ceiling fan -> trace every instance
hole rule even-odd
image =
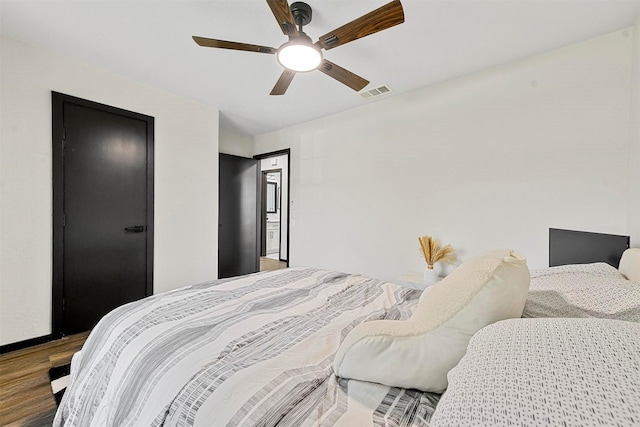
[[[276,55],[279,63],[283,66],[284,70],[270,94],[275,95],[283,95],[297,72],[305,72],[317,69],[356,91],[363,89],[369,81],[323,58],[322,49],[329,50],[352,41],[389,28],[404,22],[404,13],[400,0],[395,0],[320,37],[318,41],[314,44],[309,36],[303,32],[303,26],[311,22],[312,14],[311,6],[303,2],[296,2],[289,5],[286,0],[266,0],[280,27],[289,40],[278,48],[193,36],[193,40],[200,46],[264,53]]]

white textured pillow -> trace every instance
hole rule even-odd
[[[637,347],[640,340],[640,325],[631,322],[603,319],[554,319],[513,319],[495,323],[479,331],[471,340],[466,354],[462,360],[449,374],[449,387],[440,400],[429,425],[433,427],[440,426],[512,427],[517,426],[562,426],[585,427],[612,426],[638,426],[640,410],[640,352]]]
[[[619,267],[619,271],[629,280],[635,282],[640,283],[640,248],[629,248],[623,252],[620,262]]]
[[[640,322],[640,284],[626,279],[619,270],[608,264],[600,262],[587,264],[574,264],[543,268],[531,271],[531,280],[529,292],[522,317],[531,318],[568,318],[591,317],[616,319],[636,322]]]
[[[530,277],[525,258],[509,250],[498,250],[465,262],[448,276],[434,286],[416,307],[411,318],[405,321],[380,320],[362,323],[354,328],[347,336],[338,350],[334,363],[334,369],[337,376],[379,383],[389,386],[441,392],[447,387],[447,372],[455,367],[465,353],[468,342],[472,335],[483,327],[500,320],[520,317],[527,297]]]

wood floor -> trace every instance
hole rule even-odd
[[[260,257],[260,271],[272,271],[287,268],[286,262],[281,261],[273,259],[266,257]]]
[[[69,363],[73,354],[80,350],[86,339],[88,332],[86,332],[32,347],[0,355],[0,426],[9,426],[13,427],[24,426],[32,427],[51,426],[56,410],[56,404],[50,386],[48,372],[51,367],[59,366]]]

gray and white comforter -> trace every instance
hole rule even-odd
[[[237,279],[193,286],[161,294],[118,308],[106,316],[92,332],[81,352],[73,358],[70,383],[56,415],[54,426],[220,426],[231,425],[290,426],[323,425],[366,426],[370,425],[427,426],[440,395],[336,378],[332,372],[332,363],[339,344],[354,326],[366,320],[408,318],[421,292],[363,277],[313,269],[296,268],[276,272],[247,276]]]

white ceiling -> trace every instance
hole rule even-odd
[[[277,47],[286,41],[265,0],[204,1],[182,0],[161,1],[143,0],[0,0],[0,30],[2,35],[61,53],[142,82],[212,105],[220,110],[221,127],[229,131],[250,135],[256,135],[335,113],[529,56],[601,35],[633,25],[640,12],[640,0],[402,0],[406,23],[325,52],[325,58],[371,81],[369,88],[388,83],[394,93],[365,101],[357,93],[318,71],[297,74],[284,97],[268,95],[282,71],[274,55],[198,47],[191,39],[192,35]],[[304,30],[315,41],[321,35],[384,4],[390,0],[307,0],[313,9],[313,20]]]

